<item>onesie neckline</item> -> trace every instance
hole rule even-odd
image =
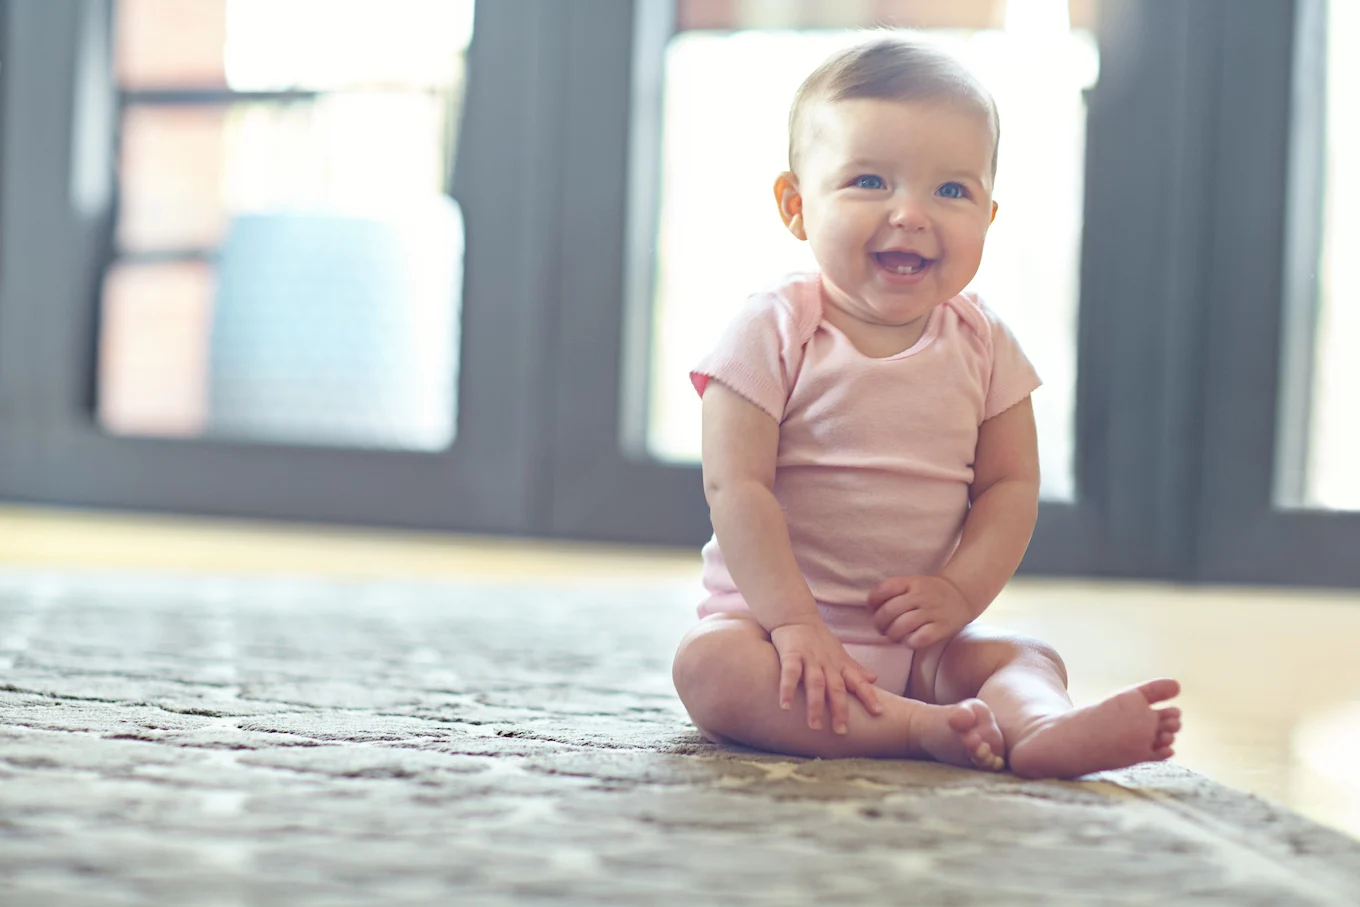
[[[845,333],[825,317],[824,310],[820,315],[818,324],[842,338],[860,359],[873,362],[887,362],[913,357],[927,348],[933,343],[938,332],[939,311],[945,305],[941,302],[931,309],[927,315],[926,324],[920,336],[914,344],[906,349],[889,356],[879,357],[870,356],[861,351]]]

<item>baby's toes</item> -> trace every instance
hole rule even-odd
[[[974,719],[973,725],[963,733],[961,739],[969,753],[971,760],[978,768],[991,771],[999,771],[1005,767],[1004,750],[1004,739],[990,710],[980,700],[973,700],[964,704]]]
[[[973,762],[980,767],[984,767],[991,761],[992,755],[991,745],[985,740],[977,728],[969,730],[960,737],[961,741]]]
[[[985,741],[981,741],[974,745],[969,745],[970,757],[977,768],[990,771],[1000,771],[1004,766],[1004,758],[993,751],[991,745]]]
[[[1162,749],[1170,747],[1174,742],[1175,736],[1174,732],[1170,732],[1164,730],[1159,732],[1154,742],[1153,749]]]

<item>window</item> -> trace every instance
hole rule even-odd
[[[1344,94],[1353,73],[1347,41],[1357,33],[1352,3],[1300,0],[1289,5],[1228,5],[1221,24],[1223,65],[1214,161],[1216,182],[1206,314],[1201,505],[1198,514],[1197,575],[1204,579],[1360,586],[1360,525],[1353,467],[1356,445],[1353,414],[1360,383],[1350,349],[1358,338],[1343,256],[1348,236],[1344,212],[1356,189],[1344,163],[1354,146],[1355,116]]]
[[[1322,236],[1315,267],[1318,306],[1315,330],[1315,361],[1311,370],[1312,398],[1303,502],[1306,507],[1360,511],[1360,425],[1355,418],[1357,393],[1360,389],[1360,359],[1353,354],[1360,342],[1360,278],[1348,258],[1349,251],[1360,247],[1360,229],[1353,213],[1360,208],[1360,174],[1352,163],[1360,158],[1360,111],[1346,86],[1360,85],[1360,60],[1351,50],[1360,36],[1360,5],[1332,0],[1326,4],[1326,38],[1322,52],[1325,68],[1321,222]]]
[[[449,197],[473,15],[472,0],[122,0],[115,7],[114,67],[118,91],[117,205],[102,293],[97,402],[102,427],[118,434],[437,450],[451,445],[455,432],[463,240],[462,211]]]
[[[492,532],[534,532],[543,494],[538,431],[548,418],[540,395],[552,284],[547,264],[557,230],[541,217],[544,186],[555,181],[553,98],[562,91],[560,65],[525,66],[525,61],[551,61],[561,41],[560,8],[446,0],[197,0],[2,4],[4,153],[0,168],[0,496],[45,503]]]
[[[786,167],[788,108],[800,81],[835,49],[862,38],[867,26],[908,26],[960,57],[995,95],[1002,117],[1002,137],[995,194],[1001,212],[989,235],[982,268],[973,284],[1017,334],[1046,383],[1034,399],[1041,440],[1045,498],[1069,501],[1075,499],[1074,446],[1077,356],[1076,343],[1086,128],[1085,93],[1098,79],[1099,55],[1091,28],[1092,4],[1045,0],[945,4],[906,0],[884,3],[739,4],[679,0],[674,9],[676,32],[664,47],[658,220],[654,258],[635,267],[653,266],[650,381],[645,451],[665,462],[698,462],[699,401],[686,378],[687,369],[713,344],[739,301],[785,272],[814,268],[808,249],[780,228],[770,190],[775,174]]]

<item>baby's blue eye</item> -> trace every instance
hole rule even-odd
[[[937,190],[937,194],[947,198],[958,199],[967,197],[967,190],[963,185],[957,182],[949,182],[944,184]]]
[[[857,188],[870,189],[883,189],[886,185],[881,177],[866,174],[856,177],[852,184]]]

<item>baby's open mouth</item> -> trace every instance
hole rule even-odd
[[[905,275],[919,273],[935,260],[927,258],[915,253],[896,251],[875,252],[875,257],[883,268],[894,273]]]

